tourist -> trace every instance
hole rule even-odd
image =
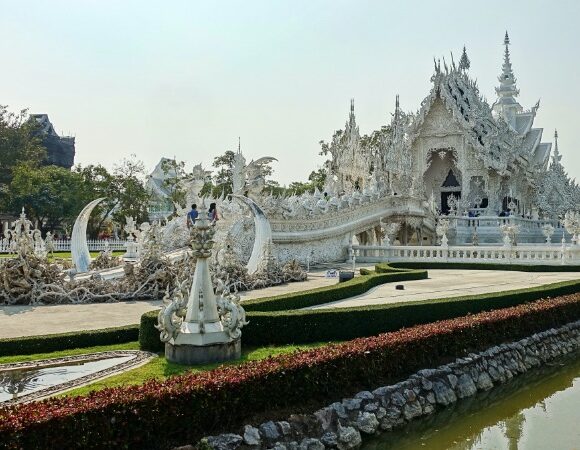
[[[191,211],[187,214],[187,224],[188,228],[190,228],[194,225],[196,220],[197,220],[199,213],[197,210],[197,205],[192,203],[191,207]]]
[[[219,220],[217,212],[216,203],[211,203],[209,208],[208,215],[208,220],[209,220],[211,224],[215,224],[216,221]]]

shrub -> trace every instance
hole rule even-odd
[[[580,295],[543,300],[532,303],[404,329],[390,333],[235,366],[223,366],[212,371],[176,376],[163,381],[152,380],[142,385],[106,389],[87,396],[58,398],[0,409],[0,447],[12,449],[29,448],[59,449],[64,448],[168,448],[194,442],[204,435],[218,433],[241,425],[254,414],[304,404],[305,399],[324,401],[349,394],[361,388],[370,388],[406,377],[421,368],[437,366],[450,358],[486,348],[576,320],[580,317]]]
[[[580,291],[580,279],[516,290],[459,297],[389,304],[344,308],[329,308],[313,310],[273,311],[251,311],[246,314],[250,324],[243,329],[242,343],[253,346],[299,344],[318,342],[339,341],[373,335],[402,328],[460,316],[512,306],[544,298],[575,293]],[[157,322],[157,314],[153,312],[143,314],[141,319],[140,342],[142,349],[157,352],[164,348],[159,339],[159,332],[153,327]]]
[[[89,347],[103,345],[110,345],[135,341],[139,338],[139,327],[136,325],[97,330],[81,331],[50,335],[21,337],[4,339],[0,340],[0,356],[24,355],[28,354],[45,353],[69,349]]]

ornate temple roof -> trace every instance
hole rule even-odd
[[[507,173],[516,161],[524,164],[525,168],[531,170],[536,166],[545,167],[549,157],[549,146],[541,145],[542,128],[532,128],[539,102],[528,111],[524,111],[515,98],[520,93],[516,86],[508,49],[509,39],[506,32],[504,60],[500,77],[500,85],[496,90],[499,99],[491,106],[480,94],[477,84],[469,75],[468,71],[470,64],[464,47],[460,63],[456,66],[452,55],[450,66],[443,59],[443,69],[440,61],[435,61],[435,69],[431,79],[433,86],[428,96],[424,99],[409,131],[409,135],[412,141],[418,137],[425,119],[431,107],[437,98],[441,99],[446,107],[462,130],[479,157],[488,167],[502,174]]]

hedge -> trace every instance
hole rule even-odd
[[[580,279],[515,290],[458,297],[379,305],[343,308],[329,308],[313,310],[275,311],[262,312],[254,311],[246,313],[250,324],[243,329],[242,341],[244,345],[255,346],[297,344],[319,342],[340,341],[367,336],[440,320],[449,319],[475,313],[513,306],[547,297],[552,297],[580,292]],[[159,338],[159,332],[153,327],[157,322],[157,313],[151,312],[141,316],[140,345],[142,349],[157,352],[164,350]]]
[[[40,353],[45,353],[70,349],[81,348],[103,345],[111,345],[136,341],[139,337],[139,325],[130,325],[126,326],[113,328],[72,332],[57,334],[37,336],[31,336],[2,339],[0,341],[0,356],[24,355]]]
[[[427,270],[395,269],[384,264],[375,266],[375,272],[368,275],[363,275],[341,283],[305,291],[296,292],[270,297],[266,297],[245,301],[243,305],[246,311],[277,311],[304,308],[323,304],[360,295],[381,284],[403,281],[419,280],[428,278]]]
[[[389,262],[388,265],[393,268],[408,269],[453,269],[476,270],[492,270],[511,271],[534,272],[580,272],[580,265],[536,265],[514,264],[488,263],[466,263],[444,262]]]
[[[254,416],[304,405],[305,399],[321,403],[354,393],[362,388],[368,389],[404,378],[421,368],[434,367],[460,355],[483,350],[503,342],[516,340],[540,331],[580,319],[580,295],[576,294],[404,329],[394,332],[234,366],[222,366],[215,370],[172,377],[163,381],[152,380],[140,385],[104,389],[83,397],[64,397],[0,409],[0,448],[12,449],[29,448],[57,449],[68,448],[98,449],[121,448],[158,449],[193,443],[203,436],[231,430],[247,422]]]

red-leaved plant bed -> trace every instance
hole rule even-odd
[[[163,448],[195,442],[204,435],[235,429],[251,416],[263,412],[300,405],[307,399],[331,401],[364,388],[370,389],[405,377],[422,368],[434,367],[453,357],[519,338],[576,320],[580,318],[580,293],[423,325],[398,331],[235,366],[224,366],[208,372],[173,377],[163,381],[151,381],[142,385],[106,389],[81,397],[65,397],[0,409],[0,447],[13,449],[126,448]]]

